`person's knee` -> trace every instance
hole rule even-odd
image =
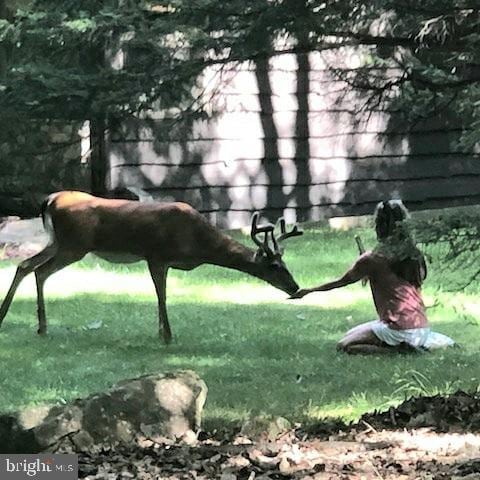
[[[336,347],[337,351],[346,352],[348,348],[349,342],[344,338],[337,343]]]
[[[362,348],[364,345],[353,344],[349,343],[345,343],[339,342],[337,345],[337,350],[338,352],[350,355],[358,354],[359,353],[363,353]]]

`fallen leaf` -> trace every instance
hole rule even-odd
[[[102,320],[95,320],[84,327],[84,329],[89,330],[95,330],[101,328],[103,324]]]

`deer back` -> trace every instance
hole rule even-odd
[[[167,262],[195,262],[214,261],[237,252],[245,253],[246,247],[240,246],[208,222],[199,212],[189,205],[181,202],[155,202],[143,203],[136,201],[99,198],[85,193],[77,192],[61,192],[51,196],[46,207],[45,216],[50,217],[56,242],[63,247],[97,253],[105,258],[113,261],[117,254],[120,262],[125,254],[137,259],[154,257]]]

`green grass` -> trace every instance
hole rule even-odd
[[[463,293],[449,293],[442,290],[446,274],[436,272],[434,263],[425,290],[426,303],[432,305],[436,299],[440,304],[428,311],[433,328],[454,337],[463,347],[418,356],[352,357],[335,352],[335,344],[349,327],[376,317],[367,287],[356,285],[340,290],[312,295],[301,301],[287,301],[284,294],[261,282],[238,272],[207,266],[191,272],[172,271],[169,277],[168,308],[175,339],[172,345],[164,347],[157,335],[156,300],[145,265],[113,266],[92,257],[53,276],[46,287],[49,334],[45,339],[36,335],[35,292],[32,278],[19,292],[0,332],[0,410],[5,411],[39,403],[64,401],[104,389],[117,381],[147,373],[177,369],[193,369],[203,377],[209,388],[205,417],[207,425],[240,420],[252,414],[282,415],[292,420],[306,421],[329,416],[354,419],[364,412],[391,405],[412,394],[446,393],[457,389],[476,390],[480,382],[480,366],[478,362],[480,307],[476,286]],[[311,228],[302,238],[290,239],[285,259],[301,286],[311,286],[341,274],[357,256],[353,231],[343,232]],[[14,274],[14,264],[6,263],[0,269],[0,296],[4,294]],[[360,230],[365,243],[372,246],[373,240],[370,231]],[[462,279],[463,272],[450,272],[457,279]]]

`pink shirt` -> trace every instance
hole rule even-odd
[[[369,279],[374,301],[380,320],[393,329],[400,330],[429,327],[420,289],[410,283],[399,276],[391,269],[389,260],[385,257],[369,251],[360,257],[351,269],[351,273],[362,278],[366,277]]]

